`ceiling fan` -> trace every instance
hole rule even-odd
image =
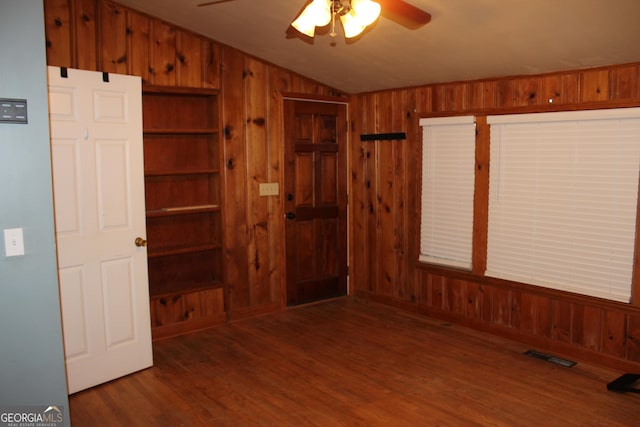
[[[431,15],[427,12],[412,5],[403,0],[375,0],[376,3],[380,5],[380,14],[385,17],[409,29],[416,29],[426,24],[431,21]],[[332,12],[338,14],[347,14],[352,8],[353,0],[330,0]],[[216,0],[198,4],[198,8],[222,3],[230,2],[236,0]],[[313,2],[307,1],[303,10]]]

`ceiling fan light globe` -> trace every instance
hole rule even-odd
[[[374,1],[370,0],[351,0],[351,4],[352,10],[357,17],[360,21],[362,25],[367,26],[371,24],[376,21],[379,16],[381,12],[381,8],[380,4]]]
[[[291,26],[298,31],[310,37],[314,37],[315,33],[315,28],[316,26],[311,16],[307,15],[303,12],[296,20],[292,22]]]
[[[345,38],[352,38],[357,36],[363,32],[366,27],[354,12],[353,8],[352,10],[347,13],[339,17],[342,23]]]
[[[315,26],[322,27],[328,25],[331,20],[331,5],[330,0],[313,0],[291,24],[293,28],[310,37],[314,37],[315,33]]]
[[[325,26],[329,24],[331,20],[331,0],[313,0],[304,10],[300,16],[308,15],[309,19],[313,21],[316,26],[321,27]]]
[[[313,14],[314,12],[316,26],[321,27],[328,25],[331,21],[332,16],[331,7],[331,0],[314,0],[310,6],[313,6]]]

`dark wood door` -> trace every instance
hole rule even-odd
[[[293,100],[285,100],[284,108],[285,116],[285,211],[287,216],[286,225],[286,271],[287,305],[295,305],[343,295],[347,292],[346,203],[347,199],[346,184],[346,106],[342,104]]]

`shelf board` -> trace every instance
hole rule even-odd
[[[218,95],[219,91],[218,89],[204,88],[198,88],[174,86],[171,87],[159,85],[143,84],[142,89],[143,95],[158,95],[162,96],[173,95],[184,95],[198,97],[210,97]]]
[[[172,207],[162,208],[151,210],[146,211],[146,217],[156,217],[176,215],[180,215],[198,213],[216,212],[220,210],[220,205],[216,204],[210,204],[206,205],[196,205],[192,206]]]
[[[167,248],[160,250],[155,251],[150,249],[147,254],[148,258],[155,258],[174,255],[180,255],[214,250],[221,249],[221,245],[212,243],[211,244],[207,244],[188,246],[184,246],[171,248]]]
[[[146,177],[155,176],[164,176],[187,175],[194,175],[215,174],[219,174],[220,170],[217,168],[205,168],[203,169],[183,169],[161,170],[155,170],[145,171],[144,173]]]
[[[201,282],[176,282],[169,287],[176,290],[174,291],[164,292],[156,294],[150,289],[150,299],[169,298],[178,295],[183,295],[196,292],[224,288],[224,284],[220,281],[211,280],[213,281]]]
[[[216,134],[220,131],[216,128],[173,128],[169,129],[144,129],[142,134],[150,134],[148,135],[157,134],[211,134]]]

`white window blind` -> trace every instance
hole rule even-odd
[[[475,156],[475,119],[472,115],[460,117],[434,118],[421,119],[420,124],[423,128],[422,191],[421,212],[420,261],[434,263],[461,268],[470,269],[472,260],[473,204],[474,190]]]
[[[640,108],[496,116],[487,117],[491,130],[488,241],[486,275],[531,284],[629,303],[631,293],[640,156]]]

